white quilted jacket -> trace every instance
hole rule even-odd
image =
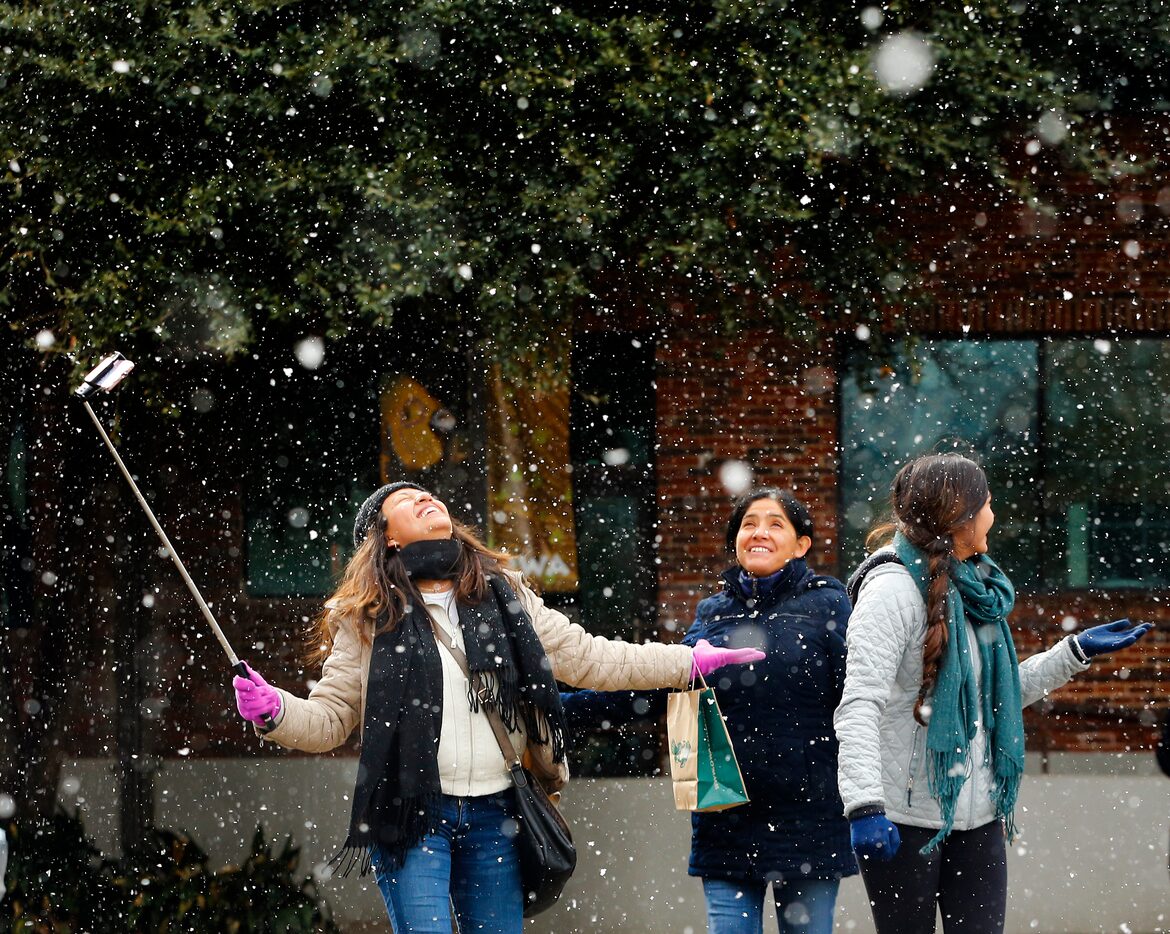
[[[912,716],[922,677],[922,646],[926,628],[926,606],[910,573],[902,565],[892,562],[878,565],[865,576],[846,634],[847,668],[843,696],[833,718],[840,745],[838,781],[846,815],[863,806],[883,806],[887,817],[896,823],[931,828],[942,827],[939,805],[929,793],[925,763],[925,729]],[[971,745],[967,778],[956,804],[954,830],[969,830],[983,825],[996,818],[990,794],[994,779],[986,759],[986,733],[980,728]],[[1052,648],[1020,662],[1022,706],[1031,705],[1084,669],[1065,639]],[[966,632],[973,658],[978,652],[975,629],[967,622]]]

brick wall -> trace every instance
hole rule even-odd
[[[754,485],[775,484],[793,488],[812,511],[817,536],[810,559],[816,568],[837,569],[837,413],[833,342],[813,346],[781,336],[775,329],[757,327],[726,337],[711,320],[679,311],[657,346],[657,452],[659,595],[660,625],[669,633],[682,633],[690,624],[696,602],[713,591],[716,574],[727,564],[724,549],[726,522],[734,497],[721,478],[721,468],[731,460],[751,466]]]

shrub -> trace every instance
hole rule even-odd
[[[171,934],[217,931],[227,934],[336,934],[339,930],[311,878],[296,879],[299,850],[288,837],[277,854],[258,825],[248,854],[240,865],[213,871],[204,852],[187,834],[156,828],[144,850],[124,861],[107,860],[86,836],[80,817],[60,811],[45,825],[27,828],[11,823],[8,829],[12,848],[8,877],[10,893],[0,912],[0,931],[18,934],[80,934],[84,932],[150,931]]]

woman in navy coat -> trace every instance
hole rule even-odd
[[[850,605],[843,586],[835,578],[813,574],[805,560],[814,536],[809,510],[786,490],[763,488],[749,493],[734,506],[727,529],[727,549],[737,562],[722,575],[723,590],[699,603],[695,620],[683,641],[690,646],[704,638],[716,646],[759,648],[767,657],[750,668],[712,679],[745,782],[751,803],[724,811],[694,814],[689,874],[703,878],[710,934],[761,934],[767,887],[772,885],[781,934],[829,934],[840,878],[857,872],[837,785],[837,744],[831,720],[844,684],[845,635]],[[570,726],[578,728],[607,720],[614,724],[637,719],[634,700],[651,698],[646,718],[660,716],[665,708],[665,691],[651,694],[581,692],[564,698]]]

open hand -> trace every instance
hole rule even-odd
[[[693,648],[693,672],[705,677],[711,671],[728,664],[746,664],[762,660],[766,657],[764,652],[756,649],[748,648],[737,649],[719,648],[712,646],[706,639],[700,639]]]
[[[1133,644],[1154,627],[1151,623],[1142,623],[1134,625],[1127,619],[1119,620],[1090,628],[1074,637],[1085,656],[1089,658],[1123,649]]]

